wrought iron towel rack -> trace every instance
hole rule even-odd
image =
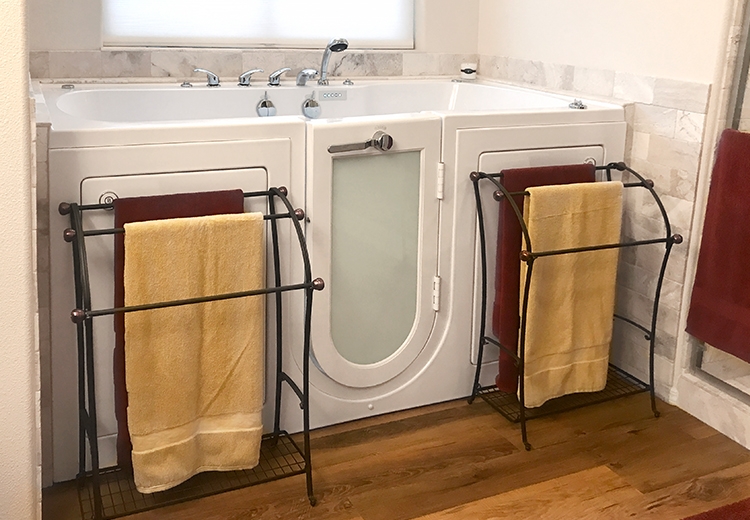
[[[469,177],[473,184],[477,212],[480,243],[481,281],[481,308],[477,366],[469,402],[472,403],[477,396],[483,397],[487,402],[511,421],[521,423],[522,441],[527,451],[531,449],[527,434],[527,421],[529,417],[529,410],[525,405],[524,370],[528,299],[534,261],[542,257],[618,248],[634,247],[651,244],[665,244],[665,249],[656,285],[650,327],[646,327],[629,318],[614,313],[614,318],[621,320],[641,330],[649,342],[649,381],[647,385],[621,370],[617,370],[629,379],[639,383],[649,390],[652,411],[655,417],[659,416],[656,404],[654,380],[654,361],[657,319],[662,286],[667,264],[673,245],[682,243],[683,237],[678,234],[673,234],[666,210],[654,188],[653,181],[646,179],[622,162],[618,162],[596,167],[596,171],[604,171],[608,181],[612,181],[612,171],[628,172],[639,181],[622,184],[626,188],[644,188],[650,193],[659,209],[665,228],[665,237],[659,238],[547,251],[534,251],[524,218],[513,197],[519,195],[528,195],[528,192],[509,192],[498,179],[503,178],[503,173],[472,172]],[[524,298],[521,304],[521,317],[517,352],[486,334],[487,284],[487,246],[483,208],[479,183],[484,180],[494,186],[493,199],[498,202],[507,199],[521,226],[523,245],[520,255],[520,261],[527,263]],[[494,387],[481,387],[479,383],[484,349],[487,344],[493,344],[513,359],[518,369],[519,379],[518,414],[509,414],[505,409],[500,407],[488,396],[499,391]],[[578,407],[580,403],[573,406],[556,407],[552,413]],[[536,413],[532,419],[549,413]],[[584,404],[592,404],[606,399],[601,399]]]
[[[283,186],[243,194],[245,198],[267,198],[268,210],[263,219],[270,224],[273,265],[273,285],[268,288],[132,306],[92,310],[91,294],[85,238],[90,236],[111,235],[125,232],[120,228],[84,230],[81,216],[85,211],[113,209],[112,203],[84,205],[62,202],[57,209],[62,216],[69,215],[71,226],[64,231],[64,241],[72,243],[76,307],[71,313],[71,319],[77,328],[79,426],[79,463],[78,480],[82,514],[97,520],[109,519],[294,475],[305,473],[308,499],[313,506],[317,503],[313,491],[310,445],[309,374],[311,320],[313,292],[323,290],[325,283],[321,278],[312,278],[310,260],[305,238],[299,222],[305,218],[304,210],[293,208],[287,197],[289,191]],[[276,322],[276,363],[274,423],[273,432],[263,436],[260,466],[243,472],[222,472],[228,475],[226,482],[192,486],[181,484],[178,491],[169,490],[151,495],[142,495],[135,490],[131,478],[119,468],[100,469],[99,464],[94,359],[93,319],[101,316],[270,294],[274,294]],[[301,387],[283,370],[282,341],[282,292],[304,290],[303,374]],[[303,262],[304,280],[299,283],[282,285],[278,220],[291,219]],[[289,434],[280,428],[281,400],[283,383],[287,384],[300,401],[303,417],[303,446],[302,450]],[[87,471],[86,445],[88,440],[91,470]],[[283,210],[276,212],[276,199],[281,202]],[[118,492],[126,496],[115,496]]]

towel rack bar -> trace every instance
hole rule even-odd
[[[115,234],[122,234],[125,232],[124,228],[105,228],[107,229],[85,230],[83,233],[84,236],[97,236]],[[262,219],[268,221],[273,220],[277,220],[291,218],[295,218],[300,221],[299,215],[297,214],[292,215],[287,213],[283,213],[279,214],[264,215]],[[298,211],[303,211],[301,210],[295,210]]]
[[[645,339],[650,340],[651,331],[633,320],[614,313],[613,317],[620,320],[628,323],[644,332],[646,335]]]
[[[281,379],[286,382],[297,396],[301,402],[301,406],[305,401],[304,394],[295,381],[288,376],[285,372],[281,372]]]
[[[521,361],[517,353],[509,349],[503,345],[493,338],[485,336],[483,341],[486,343],[490,343],[494,345],[502,350],[513,358],[517,362]]]
[[[81,211],[109,209],[114,209],[114,203],[103,203],[101,204],[96,204],[78,205],[77,210]],[[263,197],[276,194],[273,189],[273,188],[265,191],[243,192],[243,196],[246,198],[259,197]],[[70,203],[64,202],[58,206],[58,210],[61,215],[66,215],[70,213],[71,209]],[[288,191],[286,187],[281,186],[277,188],[285,197]]]
[[[632,188],[636,187],[649,188],[651,187],[647,184],[650,181],[646,181],[646,183],[642,182],[624,183],[622,188]],[[508,192],[508,195],[513,196],[529,196],[531,192],[525,191],[517,191],[515,192]],[[498,190],[493,193],[493,197],[498,201],[502,200],[505,194]],[[489,178],[497,178],[497,174],[484,174]],[[483,172],[479,172],[480,174]]]
[[[595,166],[595,170],[599,171],[615,169],[619,171],[624,171],[629,169],[624,162],[612,162],[604,165]]]
[[[595,166],[595,171],[610,171],[613,169],[620,171],[625,171],[630,169],[624,163],[620,162],[621,163],[609,163],[606,165]],[[499,178],[504,176],[503,172],[497,172],[499,173],[483,174],[489,178]]]
[[[157,309],[232,299],[269,294],[281,293],[291,291],[311,288],[318,291],[323,280],[317,279],[311,282],[284,286],[215,295],[147,304],[105,309],[87,311],[82,309],[76,309],[71,312],[71,319],[75,324],[87,319],[101,316]]]
[[[536,252],[526,252],[530,258],[534,258],[582,252],[601,250],[630,247],[650,244],[665,243],[675,240],[671,237],[667,238],[653,239],[611,244],[607,244],[574,248]]]

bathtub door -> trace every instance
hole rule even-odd
[[[434,115],[363,122],[313,122],[308,128],[308,218],[307,233],[315,275],[326,279],[326,290],[316,294],[313,316],[312,345],[315,365],[329,378],[344,386],[362,388],[372,387],[393,379],[413,363],[426,344],[433,327],[437,305],[436,297],[439,199],[438,167],[442,120]],[[392,139],[392,149],[383,150],[372,147],[348,151],[372,140],[376,132],[386,132]]]

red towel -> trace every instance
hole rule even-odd
[[[519,309],[520,279],[520,261],[519,254],[522,248],[522,233],[519,221],[509,202],[504,200],[500,202],[495,284],[495,299],[493,311],[492,328],[495,335],[504,347],[517,352],[520,322]],[[503,171],[502,185],[510,192],[520,192],[530,187],[591,182],[595,181],[595,166],[590,164],[576,164],[572,165],[510,169]],[[513,393],[517,392],[518,372],[512,357],[501,350],[499,357],[499,373],[496,379],[496,385],[501,391]],[[518,195],[513,198],[523,214],[524,196]]]
[[[244,212],[244,196],[241,189],[222,191],[191,193],[131,198],[123,198],[114,200],[115,228],[122,228],[126,223],[177,218],[182,218],[223,214],[240,213]],[[117,448],[118,464],[125,469],[131,467],[131,453],[132,449],[127,421],[127,410],[128,400],[125,379],[125,368],[124,314],[116,314],[114,318],[115,342],[113,355],[114,367],[114,385],[115,411],[118,429],[117,438]],[[124,307],[124,234],[116,234],[114,251],[115,273],[114,303],[115,307]]]
[[[727,129],[721,135],[712,175],[701,245],[686,330],[695,337],[741,359],[750,362],[750,270],[748,266],[750,254],[750,134]]]

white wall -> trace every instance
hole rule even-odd
[[[552,0],[480,0],[478,54],[503,56],[521,59],[623,72],[640,75],[708,83],[713,81],[717,56],[724,43],[721,39],[727,0],[570,0],[563,2]]]
[[[0,520],[23,520],[36,518],[39,504],[36,408],[38,385],[34,358],[37,354],[35,346],[35,297],[32,262],[31,149],[27,56],[24,0],[2,0],[0,4],[0,111],[3,123],[0,127],[0,164],[2,179],[0,186],[0,222],[2,226],[0,284],[0,361]]]
[[[463,54],[476,54],[477,50],[480,0],[416,0],[416,50],[424,52]]]
[[[29,8],[29,50],[99,50],[101,46],[101,0],[28,0]],[[423,52],[476,53],[479,0],[416,0],[416,42],[417,50]]]
[[[101,7],[100,0],[27,0],[29,23],[28,28],[29,50],[98,50],[101,46]]]

